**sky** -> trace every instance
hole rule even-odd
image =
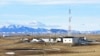
[[[32,25],[38,24],[38,26],[40,26],[49,28],[53,28],[66,29],[67,31],[68,27],[69,23],[68,24],[69,14],[68,12],[70,8],[71,10],[71,18],[72,16],[71,23],[71,28],[72,30],[87,31],[96,30],[100,30],[100,0],[0,0],[0,26],[2,26],[6,24],[10,24],[12,23],[16,24],[29,25],[34,26]]]

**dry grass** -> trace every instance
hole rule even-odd
[[[56,44],[52,44],[48,43],[47,44],[41,43],[19,43],[19,40],[14,40],[4,39],[0,39],[0,56],[6,56],[5,53],[7,50],[4,49],[20,49],[24,48],[22,49],[27,48],[31,48],[46,49],[52,49],[57,48],[61,50],[59,51],[60,50],[56,51],[46,51],[44,54],[44,52],[39,55],[33,55],[36,56],[100,56],[100,45],[94,45],[80,46],[68,46],[65,44],[60,43]],[[85,35],[88,39],[92,39],[99,40],[100,39],[100,35]],[[33,56],[31,55],[19,55],[19,54],[16,56]],[[21,53],[25,53],[22,51],[22,52],[20,50]],[[18,52],[19,52],[19,51],[15,51]]]

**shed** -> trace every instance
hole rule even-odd
[[[41,40],[45,42],[47,42],[54,43],[55,41],[55,39],[51,38],[42,38]]]
[[[39,39],[34,39],[34,38],[29,42],[39,42]]]

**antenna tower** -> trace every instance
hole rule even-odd
[[[71,36],[71,20],[72,18],[71,13],[71,9],[69,7],[69,16],[68,23],[69,21],[68,32],[68,36]]]

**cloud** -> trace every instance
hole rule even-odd
[[[19,15],[15,14],[2,14],[0,15],[0,19],[3,19],[1,20],[0,21],[1,22],[8,22],[21,23],[23,20],[23,23],[25,23],[29,21],[29,23],[31,19],[35,19],[31,16],[27,15],[23,15],[17,14]]]
[[[17,3],[24,4],[37,5],[46,5],[59,4],[94,4],[98,3],[99,5],[100,1],[100,0],[0,0],[0,5],[11,4],[16,4]]]
[[[5,0],[0,0],[0,6],[3,6],[8,4],[11,3]]]
[[[29,4],[81,4],[81,3],[100,3],[100,0],[19,0],[19,2],[22,2],[22,3],[29,3]],[[17,0],[18,1],[18,0]]]
[[[77,4],[80,3],[78,4],[85,3],[100,3],[100,0],[17,0],[17,2],[19,2],[31,4]]]
[[[1,14],[0,16],[7,17],[29,17],[30,18],[32,16],[25,15],[13,14]]]
[[[43,23],[35,19],[34,18],[34,17],[27,15],[20,15],[12,14],[14,15],[10,14],[4,14],[0,15],[0,16],[2,20],[1,19],[0,22],[0,27],[4,25],[14,24],[27,26],[30,27],[34,27],[38,28],[36,27],[49,28],[59,28],[61,26],[57,25],[52,24],[54,25],[47,24],[43,22]],[[3,18],[4,19],[2,19],[2,18]]]

